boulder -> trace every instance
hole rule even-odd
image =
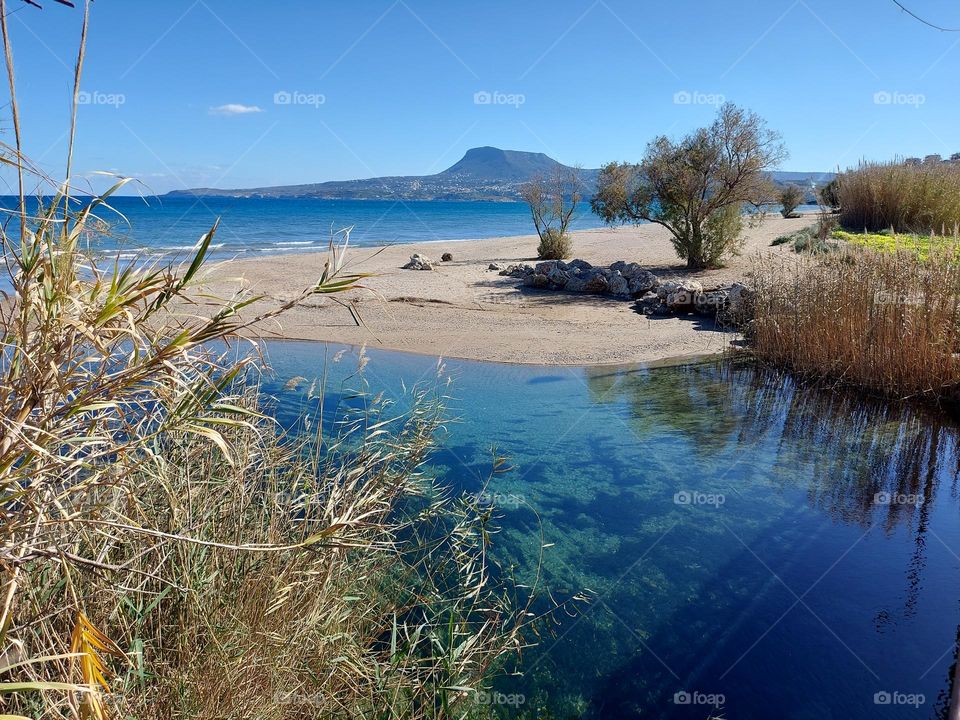
[[[410,261],[403,266],[403,269],[424,270],[433,270],[433,261],[426,256],[419,254],[415,254],[410,257]]]
[[[608,285],[608,292],[613,295],[619,297],[630,297],[631,293],[628,280],[618,271],[612,271],[607,279]]]
[[[596,271],[592,271],[585,279],[584,292],[599,294],[603,294],[609,290],[609,282],[602,272]]]
[[[441,258],[441,262],[449,262],[453,261],[453,256],[451,253],[447,252],[442,254]]]
[[[487,269],[490,271],[502,271],[506,268],[502,264],[498,263],[490,263]]]
[[[530,287],[541,289],[548,288],[551,283],[546,275],[538,273],[534,273],[526,276],[523,281],[523,285]]]
[[[564,288],[569,279],[569,275],[567,271],[559,267],[555,267],[547,273],[547,277],[553,287],[558,288]]]
[[[534,269],[537,274],[549,275],[554,269],[567,270],[567,264],[560,260],[550,260],[537,263]]]
[[[720,289],[706,292],[695,293],[694,298],[694,309],[698,314],[710,317],[715,317],[726,309],[728,305],[728,291],[720,287]]]
[[[585,292],[587,284],[585,278],[586,273],[580,272],[579,273],[571,274],[566,283],[564,289],[569,292]]]
[[[630,294],[636,296],[641,295],[656,288],[658,284],[658,279],[654,274],[649,271],[641,269],[639,273],[633,274],[629,276],[624,271],[623,276],[628,279],[628,282]]]
[[[567,263],[568,269],[573,270],[580,271],[591,270],[594,268],[590,263],[580,259],[575,259]]]

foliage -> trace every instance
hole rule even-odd
[[[755,287],[755,317],[750,328],[751,350],[760,360],[791,369],[802,375],[898,397],[917,396],[938,399],[956,396],[960,387],[960,265],[955,260],[955,249],[943,253],[931,251],[926,262],[919,262],[914,252],[879,252],[849,245],[840,251],[817,255],[767,257],[759,261],[752,274]]]
[[[805,191],[800,187],[794,184],[788,184],[779,192],[779,200],[782,207],[781,214],[784,218],[788,218],[792,216],[796,208],[804,202],[805,196]]]
[[[78,202],[69,181],[52,186],[23,156],[5,3],[0,0],[0,26],[5,44],[15,146],[0,145],[0,162],[16,169],[20,196],[11,221],[0,228],[9,292],[0,306],[0,570],[0,690],[3,711],[47,717],[422,718],[464,717],[472,712],[472,696],[503,655],[522,647],[534,590],[507,586],[489,556],[491,510],[452,495],[421,472],[443,414],[442,396],[417,388],[410,409],[400,412],[359,386],[351,396],[364,404],[359,416],[333,410],[339,423],[331,426],[320,382],[314,413],[304,420],[311,436],[279,435],[256,384],[257,354],[232,350],[233,338],[317,294],[330,296],[359,287],[364,275],[344,273],[344,252],[335,246],[317,282],[278,308],[257,314],[258,298],[246,292],[219,301],[210,315],[198,315],[196,300],[216,226],[203,236],[187,264],[100,262],[83,252],[80,240],[96,232],[111,196],[130,181],[121,178],[101,196]],[[65,175],[69,178],[88,9],[87,4],[74,80],[74,110]],[[37,210],[29,212],[24,190],[28,180],[38,182]]]
[[[572,253],[572,242],[569,235],[563,234],[559,229],[551,228],[541,234],[541,238],[537,250],[538,258],[542,260],[561,260],[570,257]]]
[[[900,252],[912,254],[920,261],[928,261],[932,252],[936,255],[949,255],[952,251],[956,260],[960,261],[960,256],[957,252],[958,245],[956,239],[934,235],[921,235],[917,234],[889,232],[881,233],[858,233],[839,230],[833,232],[833,237],[857,245],[869,248],[876,251],[888,253]]]
[[[821,204],[833,211],[837,211],[841,208],[839,178],[833,178],[819,189],[818,196]]]
[[[775,189],[764,173],[787,156],[779,134],[770,130],[759,116],[728,103],[721,108],[715,121],[708,127],[699,129],[675,143],[662,135],[651,142],[640,165],[612,162],[602,169],[596,194],[591,202],[593,210],[607,222],[655,222],[667,228],[679,257],[686,260],[689,268],[715,267],[735,246],[740,233],[732,219],[732,213],[740,214],[745,207],[757,208],[775,199]]]
[[[553,175],[547,178],[539,174],[521,188],[521,196],[528,203],[536,231],[540,239],[538,250],[538,257],[543,260],[552,259],[563,259],[570,256],[572,249],[572,242],[569,237],[568,230],[577,205],[581,199],[581,186],[578,169],[558,165]]]
[[[895,161],[887,163],[865,163],[840,175],[838,187],[841,226],[852,231],[878,232],[890,229],[898,233],[910,233],[956,235],[960,226],[960,165],[949,163],[931,163],[913,164]]]

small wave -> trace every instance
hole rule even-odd
[[[310,245],[314,244],[314,241],[284,241],[280,242],[275,242],[274,245],[279,246],[303,246]]]
[[[163,248],[164,250],[177,251],[182,251],[195,250],[199,249],[199,245],[193,245],[189,246],[171,246],[167,248]],[[212,244],[208,247],[211,249],[217,249],[225,247],[225,243],[219,243],[217,244]]]

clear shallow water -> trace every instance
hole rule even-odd
[[[206,198],[151,198],[115,197],[108,201],[126,220],[107,210],[98,211],[98,216],[111,225],[110,236],[92,239],[92,246],[109,254],[119,250],[129,257],[140,254],[186,255],[219,216],[221,222],[213,243],[214,257],[256,257],[269,254],[327,250],[331,230],[354,225],[350,243],[360,246],[483,238],[532,234],[534,230],[527,206],[521,203],[422,201],[348,201],[300,199]],[[601,227],[601,221],[583,203],[572,226],[579,229]],[[0,196],[0,207],[16,208],[16,198]]]
[[[503,515],[495,551],[525,578],[531,577],[539,543],[539,517],[548,544],[544,582],[561,599],[587,587],[595,600],[524,657],[525,677],[502,680],[501,691],[523,694],[526,711],[547,707],[558,717],[621,718],[707,718],[713,709],[704,703],[722,694],[726,718],[942,718],[960,624],[959,430],[938,417],[896,407],[858,403],[827,393],[799,389],[788,381],[710,365],[634,370],[551,368],[448,361],[445,368],[453,378],[450,414],[457,417],[434,460],[435,470],[465,492],[479,491],[489,473],[492,445],[511,457],[514,471],[494,478],[487,490]],[[278,417],[290,424],[304,405],[305,393],[282,388],[291,376],[318,377],[337,347],[287,341],[267,345],[274,372],[266,388],[279,396]],[[402,398],[402,385],[433,381],[436,359],[371,350],[366,375],[371,390]],[[327,366],[332,391],[357,365],[351,354]]]

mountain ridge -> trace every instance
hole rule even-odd
[[[361,179],[240,189],[194,188],[167,192],[165,197],[239,197],[262,198],[305,198],[339,200],[413,200],[520,201],[521,186],[537,174],[549,175],[558,168],[566,170],[573,169],[542,153],[500,149],[490,145],[468,149],[460,160],[441,172],[429,175],[389,176]],[[834,173],[776,171],[770,175],[777,183],[798,182],[823,183],[833,177]],[[600,169],[578,169],[586,196],[593,193]]]

